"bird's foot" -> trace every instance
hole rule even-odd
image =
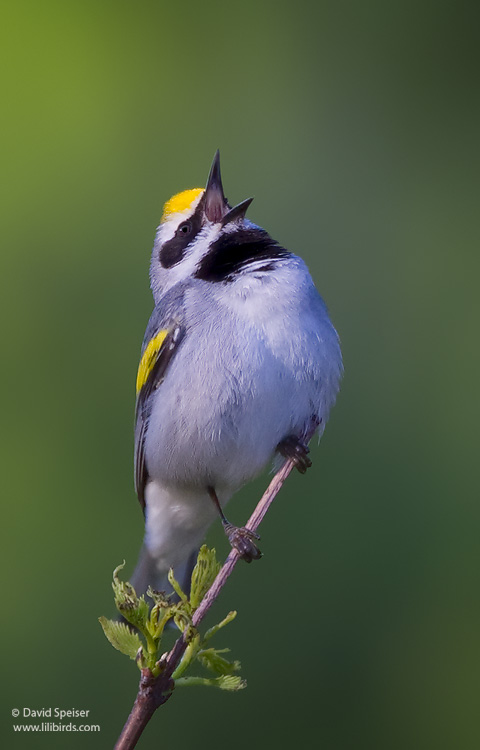
[[[293,461],[294,465],[301,474],[305,474],[308,468],[312,466],[312,462],[308,456],[309,450],[308,446],[296,437],[291,435],[283,439],[277,446],[277,451],[286,458]]]
[[[261,537],[254,532],[244,527],[237,527],[226,521],[223,524],[224,529],[232,548],[236,549],[242,559],[249,563],[255,559],[261,559],[262,553],[255,544],[253,540],[257,540]]]

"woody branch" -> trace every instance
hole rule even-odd
[[[170,698],[174,687],[172,676],[182,657],[188,644],[189,628],[186,628],[162,662],[160,674],[156,678],[149,669],[142,669],[138,692],[134,705],[115,746],[115,750],[132,750],[136,745],[143,731],[156,710]],[[255,533],[276,496],[294,467],[296,462],[289,458],[274,476],[247,523],[246,528]],[[194,628],[198,627],[208,611],[217,598],[240,558],[238,550],[232,549],[210,588],[192,617],[192,624]],[[307,434],[305,442],[308,443],[316,429],[316,423]]]

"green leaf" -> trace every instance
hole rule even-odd
[[[134,660],[139,668],[148,668],[157,677],[162,668],[159,659],[161,640],[165,626],[169,622],[177,627],[182,633],[187,645],[183,655],[172,676],[177,685],[207,685],[230,691],[243,689],[247,685],[239,676],[232,674],[240,669],[240,663],[236,661],[230,662],[223,656],[229,649],[205,648],[208,640],[235,618],[236,612],[232,611],[219,623],[208,630],[203,637],[193,626],[193,615],[214,581],[221,566],[216,557],[215,549],[208,549],[204,544],[199,552],[191,581],[191,596],[187,596],[174,576],[174,571],[170,569],[168,579],[176,594],[168,596],[149,587],[147,591],[148,604],[145,595],[138,596],[132,584],[119,578],[125,562],[114,570],[112,584],[117,608],[127,623],[109,620],[103,617],[98,618],[107,638],[114,647]],[[184,673],[190,670],[195,662],[214,673],[214,677],[184,677]],[[134,625],[135,630],[129,628]]]
[[[197,659],[207,668],[219,675],[228,675],[240,670],[241,666],[239,661],[230,662],[222,657],[221,653],[229,652],[229,649],[218,650],[213,648],[199,651]]]
[[[160,641],[165,627],[167,623],[174,615],[173,611],[171,607],[167,608],[162,607],[158,604],[155,604],[151,610],[148,623],[148,630],[150,634],[156,641]]]
[[[163,591],[158,591],[150,586],[148,586],[147,592],[147,596],[150,597],[159,608],[168,608],[172,603],[172,595],[168,595]]]
[[[137,657],[138,650],[142,648],[142,643],[137,633],[133,632],[128,626],[120,622],[110,620],[102,616],[99,621],[107,638],[115,648],[135,661]]]
[[[172,568],[170,568],[167,576],[168,580],[175,592],[183,603],[188,603],[188,598],[180,586],[180,585],[174,576],[174,572]]]
[[[114,593],[115,603],[118,610],[128,622],[145,633],[146,624],[150,614],[149,607],[145,600],[144,596],[138,597],[134,588],[129,582],[125,582],[119,579],[118,572],[123,569],[125,562],[114,570],[112,586]]]
[[[225,675],[218,678],[217,679],[219,689],[230,691],[237,691],[246,688],[247,686],[246,680],[244,680],[238,676],[229,675]]]
[[[172,676],[174,680],[178,677],[182,675],[195,659],[201,646],[201,637],[199,633],[192,633],[188,645],[180,662],[176,668]]]
[[[237,691],[247,687],[246,681],[237,676],[223,676],[214,679],[210,678],[205,678],[194,676],[189,677],[181,677],[175,681],[175,687],[190,686],[204,686],[215,687],[229,691]]]
[[[205,544],[199,550],[196,564],[192,573],[191,583],[190,603],[194,611],[197,608],[219,572],[221,566],[216,557],[216,552],[214,548],[210,550]]]
[[[211,638],[222,628],[234,620],[237,614],[237,611],[230,611],[229,613],[221,622],[207,630],[204,637],[204,642],[208,641]]]

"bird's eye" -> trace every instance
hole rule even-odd
[[[192,228],[190,222],[184,222],[178,226],[178,233],[186,235],[190,233]]]

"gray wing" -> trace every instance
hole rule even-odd
[[[145,500],[144,493],[148,478],[148,472],[145,461],[145,437],[150,413],[152,406],[152,395],[158,388],[164,380],[169,365],[177,351],[183,338],[185,328],[178,314],[174,314],[172,307],[177,307],[177,305],[169,305],[167,310],[163,304],[162,309],[156,308],[151,316],[145,335],[137,378],[137,393],[135,415],[135,438],[134,461],[135,488],[141,507],[145,510]]]

